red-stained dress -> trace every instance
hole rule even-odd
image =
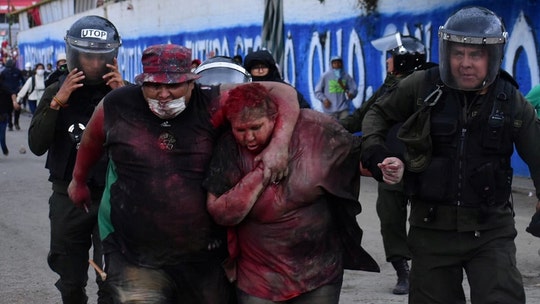
[[[302,110],[292,137],[289,153],[289,176],[278,184],[271,184],[266,188],[249,213],[239,225],[229,229],[229,250],[232,256],[236,258],[237,268],[237,285],[239,289],[254,296],[275,301],[284,301],[327,284],[341,280],[343,273],[343,249],[332,205],[341,204],[346,201],[357,202],[359,186],[359,139],[350,134],[335,121],[327,115],[310,110]],[[229,134],[222,139],[213,156],[208,178],[205,183],[210,192],[219,196],[233,187],[244,176],[253,169],[253,155],[248,151],[236,145],[233,137]],[[215,219],[221,214],[212,214]]]

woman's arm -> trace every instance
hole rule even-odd
[[[32,80],[32,77],[28,78],[26,82],[25,82],[23,86],[19,91],[16,96],[17,102],[23,99],[27,93],[30,87],[30,84]]]
[[[219,197],[209,192],[207,198],[207,209],[218,225],[233,226],[241,222],[251,210],[253,206],[264,190],[269,182],[265,182],[262,166],[259,166],[245,176],[231,189]]]

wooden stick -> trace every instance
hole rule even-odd
[[[107,274],[91,259],[89,259],[89,263],[98,273],[101,277],[102,281],[104,281],[106,280]]]

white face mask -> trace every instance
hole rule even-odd
[[[44,75],[45,70],[39,69],[41,70],[36,70],[36,74],[41,76]]]
[[[185,100],[185,96],[163,103],[158,101],[158,100],[147,98],[146,99],[150,109],[155,115],[162,119],[171,119],[179,115],[183,111],[185,110],[186,106]]]

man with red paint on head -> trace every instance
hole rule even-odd
[[[208,211],[218,224],[229,226],[229,249],[231,258],[228,270],[229,278],[237,280],[237,291],[239,303],[245,304],[262,303],[338,303],[341,289],[344,268],[379,272],[378,264],[360,247],[362,232],[355,219],[361,208],[358,202],[360,170],[359,158],[360,140],[341,127],[336,120],[325,114],[307,109],[302,109],[289,146],[289,175],[278,183],[273,183],[263,175],[263,169],[253,158],[269,144],[274,132],[277,113],[275,99],[260,84],[252,83],[231,90],[225,99],[222,111],[214,120],[226,119],[231,124],[231,133],[223,135],[213,156],[209,171],[209,175],[204,184],[208,189]]]
[[[81,207],[88,202],[88,193],[84,182],[93,165],[105,150],[109,159],[108,175],[99,214],[99,224],[105,256],[105,270],[115,303],[189,303],[227,304],[234,300],[234,293],[221,265],[227,256],[225,228],[217,225],[206,211],[206,192],[202,186],[215,143],[222,130],[213,125],[210,118],[213,112],[220,108],[219,92],[237,85],[202,86],[194,81],[201,77],[191,72],[191,50],[180,45],[166,44],[147,47],[142,56],[143,73],[135,78],[137,85],[127,86],[106,96],[96,109],[83,135],[71,183],[68,190],[73,202]],[[278,181],[286,174],[287,148],[299,111],[296,103],[280,103],[275,137],[268,149],[260,153],[267,180]],[[264,86],[280,99],[289,100],[296,97],[296,91],[286,84],[267,82]]]

